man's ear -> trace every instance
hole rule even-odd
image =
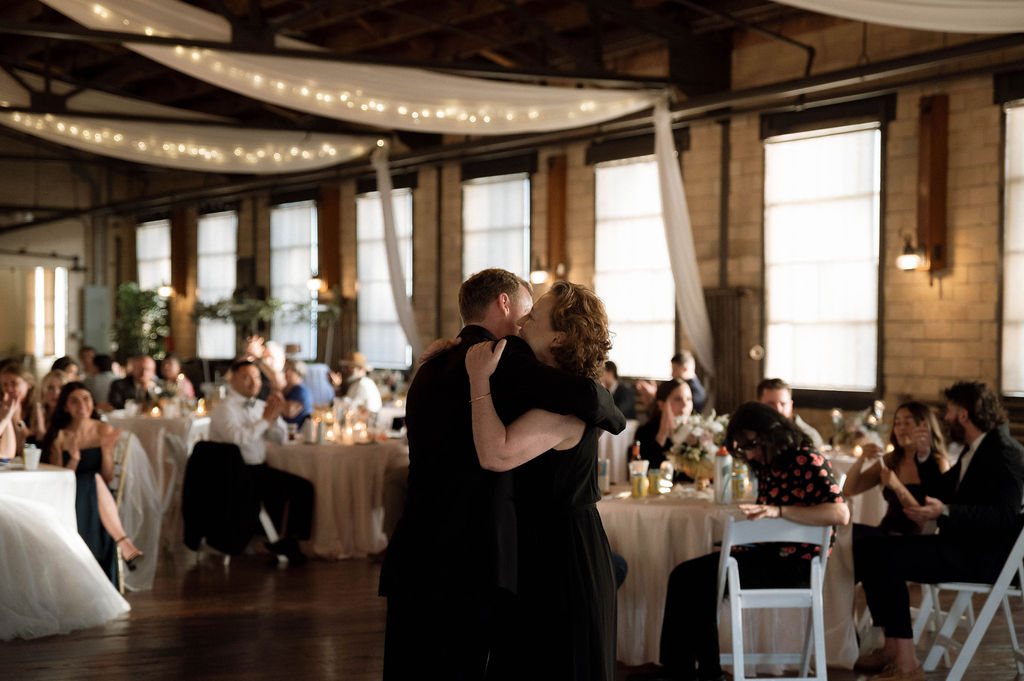
[[[507,293],[500,293],[496,300],[499,307],[504,314],[509,314],[510,310],[510,299]]]

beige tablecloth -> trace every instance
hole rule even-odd
[[[642,499],[607,498],[597,504],[612,550],[624,557],[629,565],[628,577],[618,591],[617,658],[629,666],[658,661],[663,614],[669,574],[681,562],[715,551],[714,543],[720,541],[727,516],[743,517],[736,507],[712,504],[709,495],[678,484],[672,494]],[[850,542],[850,525],[842,529],[829,561],[824,588],[826,643],[829,666],[852,667],[857,651],[852,616],[852,552]],[[782,652],[802,651],[805,616],[795,611],[768,611],[745,618],[744,633],[749,648]],[[719,629],[722,652],[731,652],[729,614],[724,610]],[[715,589],[716,583],[694,587]]]
[[[361,445],[321,444],[267,444],[267,463],[272,467],[298,475],[313,482],[315,493],[312,543],[315,555],[330,558],[360,557],[383,550],[387,542],[382,526],[384,513],[383,490],[386,470],[390,467],[408,466],[407,446],[398,440]]]
[[[176,438],[176,442],[186,453],[190,453],[196,441],[205,438],[209,431],[210,420],[209,416],[197,417],[192,415],[175,417],[140,415],[128,417],[119,411],[107,414],[107,421],[112,425],[133,433],[137,436],[149,459],[156,477],[157,488],[164,494],[169,487],[180,487],[180,482],[185,470],[171,457],[173,461],[168,461],[169,456],[165,436]]]
[[[75,473],[69,469],[40,463],[37,470],[25,471],[18,461],[0,469],[0,493],[41,503],[53,509],[65,529],[77,534],[77,518],[75,509],[76,491]]]
[[[613,484],[624,482],[628,482],[627,467],[629,448],[634,442],[634,438],[638,425],[638,421],[634,419],[627,419],[625,430],[615,436],[606,431],[602,431],[598,441],[599,458],[605,458],[609,460],[609,481]]]

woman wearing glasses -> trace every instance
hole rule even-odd
[[[748,402],[737,409],[730,418],[725,440],[731,451],[745,460],[758,476],[758,503],[738,506],[749,519],[782,518],[798,523],[815,526],[844,525],[849,522],[849,510],[827,460],[815,451],[807,435],[774,409],[755,402]],[[677,565],[670,576],[661,639],[660,661],[665,666],[656,672],[630,677],[635,679],[684,681],[722,679],[716,619],[719,554],[715,552]],[[752,588],[797,586],[809,582],[809,560],[815,554],[815,547],[768,543],[733,548],[744,585]]]

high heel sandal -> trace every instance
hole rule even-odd
[[[130,571],[134,571],[138,567],[135,563],[143,557],[144,553],[136,548],[135,552],[129,556],[122,555],[125,565]],[[115,541],[115,546],[119,547],[120,543],[129,538],[125,535]]]

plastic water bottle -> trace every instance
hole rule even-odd
[[[732,476],[733,460],[727,449],[724,446],[719,449],[714,458],[714,468],[713,485],[715,502],[721,504],[732,504]]]

